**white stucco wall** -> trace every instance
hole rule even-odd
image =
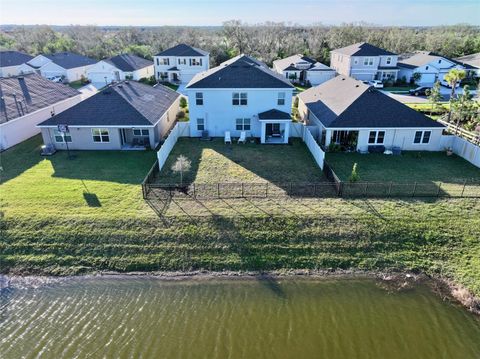
[[[206,56],[186,57],[164,56],[154,56],[154,66],[155,76],[159,81],[159,72],[166,72],[173,67],[177,67],[179,71],[179,75],[181,83],[187,83],[198,73],[205,71],[209,69],[209,55]],[[190,66],[190,59],[202,59],[202,65],[196,66]],[[164,65],[160,64],[160,60],[168,57],[169,61],[169,65]],[[183,59],[186,59],[186,64],[183,64]]]
[[[325,82],[335,77],[336,74],[335,71],[307,71],[307,79],[311,84],[312,86],[316,86]]]
[[[287,113],[291,113],[292,95],[293,89],[286,89],[187,89],[190,114],[190,132],[192,137],[196,137],[201,136],[201,131],[197,131],[197,118],[203,118],[206,124],[205,129],[209,131],[209,135],[215,137],[223,137],[226,130],[231,132],[232,137],[238,137],[241,131],[236,131],[236,118],[250,118],[251,122],[251,131],[247,135],[252,135],[259,138],[261,134],[261,127],[257,117],[259,113],[273,109],[277,109]],[[236,106],[232,105],[232,96],[233,92],[246,92],[248,97],[248,106]],[[196,106],[195,95],[196,92],[203,92],[204,106]],[[285,92],[285,105],[281,106],[277,105],[278,92]]]
[[[121,150],[120,128],[108,128],[109,132],[109,142],[105,143],[93,142],[92,127],[78,127],[70,126],[69,129],[70,133],[69,133],[72,138],[72,142],[67,143],[70,150]],[[52,127],[50,128],[42,128],[41,131],[44,143],[47,144],[52,144],[59,150],[65,150],[66,146],[65,143],[55,141],[54,131],[57,127]],[[107,128],[103,126],[98,126],[98,128]]]
[[[40,129],[36,127],[36,125],[50,118],[52,111],[57,114],[69,108],[78,103],[82,100],[81,94],[58,103],[33,112],[22,117],[12,120],[0,125],[0,149],[6,149],[15,145],[39,133]]]

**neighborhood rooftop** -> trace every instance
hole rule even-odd
[[[300,99],[305,103],[307,107],[326,127],[333,128],[415,128],[424,127],[431,128],[444,126],[437,122],[369,86],[349,77],[339,76],[331,80],[304,92],[299,95]]]
[[[27,62],[33,58],[33,56],[17,51],[0,51],[0,67],[2,67],[17,66]]]
[[[285,78],[269,69],[265,64],[251,57],[242,54],[227,61],[216,67],[196,75],[187,86],[187,88],[235,88],[239,89],[246,88],[293,88],[293,85]]]
[[[0,78],[0,123],[4,123],[62,101],[81,94],[78,91],[62,84],[52,82],[36,74],[28,74],[14,77]]]
[[[380,48],[365,42],[358,43],[341,48],[333,50],[334,51],[340,53],[344,55],[355,56],[381,56],[396,55],[389,51]]]
[[[86,66],[95,64],[97,61],[91,58],[81,55],[68,52],[60,52],[62,53],[48,54],[44,54],[43,56],[49,59],[54,63],[60,66],[65,69],[70,69],[78,67]]]
[[[207,56],[209,52],[184,44],[179,44],[175,46],[160,52],[160,53],[154,56],[186,56],[190,57],[203,56]]]
[[[456,58],[454,59],[457,61],[465,65],[465,64],[480,69],[480,52],[478,53],[472,54]]]
[[[39,126],[55,126],[62,124],[74,126],[151,126],[156,124],[160,118],[169,108],[175,101],[180,94],[164,86],[160,85],[153,87],[133,81],[124,81],[110,86],[91,97],[61,113],[41,123]]]
[[[294,66],[298,63],[310,64],[310,66],[311,66],[316,63],[316,61],[306,56],[300,55],[301,54],[296,54],[283,59],[276,60],[272,63],[280,69],[285,70],[290,70],[290,66],[292,69],[297,70]]]
[[[401,67],[409,68],[413,69],[430,63],[439,61],[444,59],[453,63],[454,64],[464,65],[465,68],[473,68],[468,64],[464,64],[460,61],[448,58],[440,55],[433,52],[425,51],[418,51],[414,53],[406,55],[405,54],[403,58],[399,59],[398,65]]]
[[[148,60],[135,55],[129,54],[122,54],[106,59],[104,61],[111,64],[122,71],[129,72],[145,68],[153,65],[153,61]]]

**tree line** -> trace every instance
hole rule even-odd
[[[65,51],[69,51],[100,59],[127,52],[150,59],[158,52],[180,43],[186,43],[210,52],[212,67],[240,53],[246,53],[258,58],[270,65],[274,60],[299,53],[309,56],[328,65],[330,61],[330,50],[363,41],[399,54],[422,50],[432,51],[447,57],[455,57],[480,52],[480,26],[462,25],[431,27],[380,27],[362,23],[354,23],[335,26],[327,26],[320,24],[304,26],[273,22],[250,25],[237,20],[226,21],[221,27],[137,27],[107,28],[95,26],[68,26],[64,27],[38,26],[17,26],[1,29],[0,34],[0,48],[19,50],[33,55]]]

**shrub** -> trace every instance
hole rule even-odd
[[[180,106],[183,110],[184,109],[187,107],[187,101],[185,97],[181,97],[180,100]]]
[[[351,174],[350,173],[349,181],[351,182],[355,182],[359,181],[360,177],[358,174],[357,169],[357,163],[354,163]]]
[[[339,152],[341,150],[341,146],[338,144],[334,143],[330,143],[328,147],[328,152]]]
[[[185,112],[183,111],[179,111],[176,116],[177,120],[185,117]]]

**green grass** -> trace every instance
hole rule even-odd
[[[480,296],[480,201],[472,199],[428,200],[355,200],[306,198],[215,200],[197,201],[193,200],[155,201],[150,203],[159,215],[141,199],[140,182],[154,160],[154,152],[76,152],[75,160],[67,160],[65,152],[46,158],[39,157],[40,138],[36,137],[2,153],[2,166],[0,234],[0,273],[56,274],[61,275],[85,273],[99,270],[134,271],[207,269],[212,270],[269,270],[347,268],[371,270],[410,270],[451,277]],[[292,146],[252,146],[247,150],[259,163],[243,170],[234,165],[227,165],[234,170],[234,178],[272,178],[261,163],[264,159],[256,152],[281,151]],[[284,166],[292,171],[291,176],[309,176],[297,170],[304,165],[293,165],[298,157],[277,156],[282,162],[269,162],[269,170],[279,173]],[[206,178],[214,181],[215,172],[222,176],[225,160],[219,160],[220,168],[204,168],[209,174]]]
[[[177,90],[179,86],[171,83],[162,83],[162,85],[163,85],[170,88],[175,91]]]
[[[445,152],[403,152],[402,156],[389,156],[381,154],[337,153],[328,153],[326,159],[341,180],[347,181],[352,171],[353,164],[357,162],[357,171],[362,181],[401,182],[435,182],[456,183],[465,179],[474,179],[480,182],[480,169],[474,166],[462,158],[455,155],[447,156]]]
[[[411,89],[418,87],[419,86],[412,86],[408,85],[406,86],[398,86],[384,87],[383,90],[396,93],[403,93],[407,92]]]
[[[81,80],[79,80],[77,81],[69,82],[68,85],[73,88],[76,89],[78,89],[86,85],[82,83]]]
[[[223,139],[217,138],[211,141],[202,141],[198,139],[180,138],[171,153],[160,175],[159,181],[163,183],[175,183],[180,181],[180,175],[172,172],[171,167],[178,156],[183,155],[190,159],[192,164],[191,170],[184,175],[184,182],[188,183],[195,182],[201,183],[264,182],[276,183],[299,182],[320,182],[325,180],[322,171],[314,162],[305,144],[299,139],[293,140],[291,145],[267,145],[253,144],[248,141],[244,144],[239,144],[234,140],[232,145],[225,145]]]
[[[294,85],[297,92],[300,93],[312,87],[310,86]]]

